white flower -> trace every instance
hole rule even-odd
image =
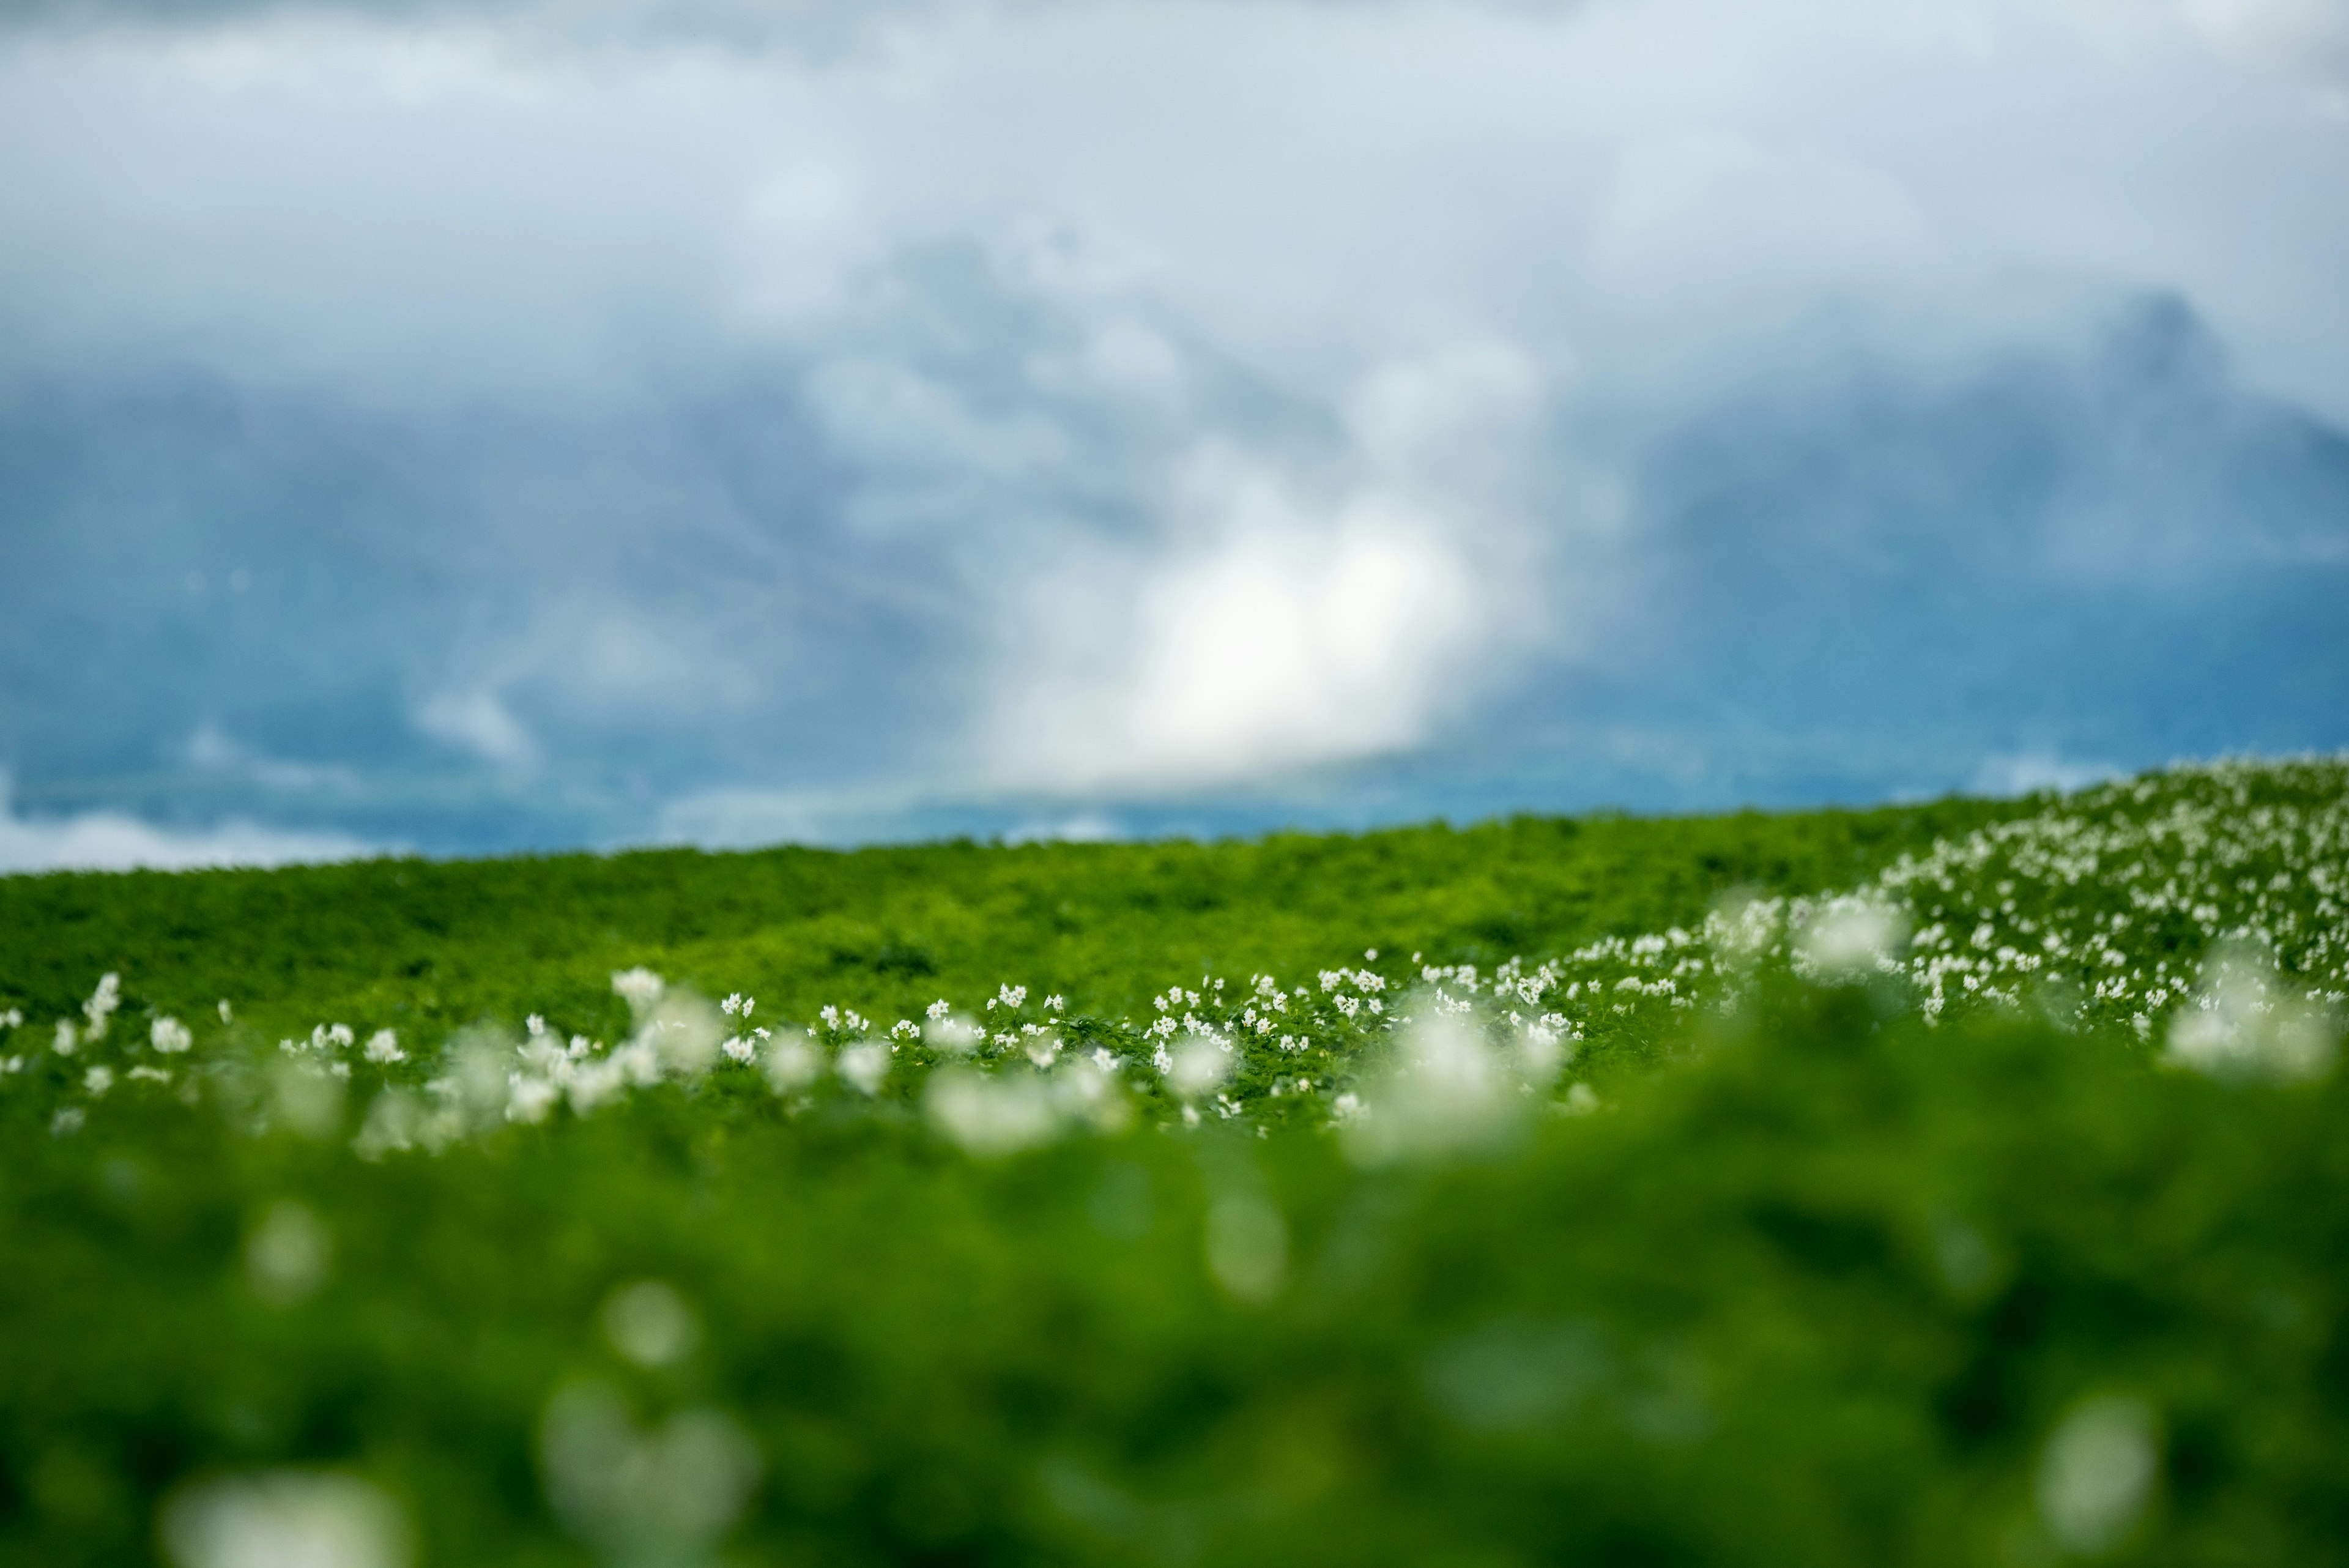
[[[887,1074],[891,1061],[889,1048],[881,1042],[862,1042],[841,1050],[836,1065],[841,1077],[860,1092],[869,1096],[876,1094]]]
[[[2036,1485],[2042,1518],[2058,1544],[2073,1554],[2098,1555],[2121,1543],[2145,1506],[2159,1467],[2153,1410],[2138,1399],[2106,1397],[2087,1399],[2075,1407],[2046,1441]]]
[[[175,1054],[188,1051],[192,1045],[192,1033],[177,1020],[167,1016],[155,1019],[150,1025],[150,1037],[152,1049],[162,1054]]]
[[[56,1025],[54,1048],[57,1054],[70,1057],[78,1052],[79,1043],[75,1026],[70,1020],[58,1019]]]
[[[627,1562],[703,1563],[742,1510],[761,1471],[758,1447],[732,1418],[717,1410],[692,1407],[675,1413],[658,1427],[638,1432],[624,1398],[605,1386],[574,1384],[558,1393],[548,1407],[542,1428],[542,1456],[553,1510],[573,1533]]]
[[[2332,1066],[2339,1031],[2330,1012],[2282,981],[2265,950],[2237,945],[2225,947],[2213,956],[2202,988],[2193,1005],[2180,1012],[2170,1030],[2168,1055],[2170,1061],[2216,1076],[2261,1075],[2289,1081],[2320,1077]]]
[[[366,1061],[378,1064],[396,1064],[406,1060],[406,1054],[398,1044],[395,1031],[388,1028],[377,1031],[368,1040],[363,1052]]]
[[[587,1061],[574,1066],[565,1086],[574,1115],[586,1116],[605,1100],[619,1095],[628,1079],[628,1065],[617,1059],[617,1052],[613,1056]]]
[[[1838,981],[1860,979],[1889,964],[1902,942],[1905,916],[1889,905],[1865,896],[1832,898],[1803,929],[1797,946],[1797,971]]]
[[[1023,1074],[1017,1078],[996,1079],[966,1068],[947,1068],[933,1075],[925,1091],[925,1110],[932,1124],[968,1152],[983,1157],[1002,1155],[1050,1140],[1060,1132],[1061,1116],[1043,1081]]]
[[[543,1121],[562,1092],[561,1088],[549,1079],[533,1075],[517,1074],[511,1075],[505,1116],[509,1121],[533,1124]]]
[[[109,971],[102,975],[96,990],[81,1009],[88,1020],[88,1038],[94,1042],[106,1036],[111,1015],[119,1008],[119,977],[116,972]]]
[[[939,1002],[930,1010],[930,1021],[922,1033],[926,1042],[934,1050],[955,1054],[968,1054],[976,1047],[981,1037],[981,1031],[969,1020],[937,1010],[945,1005]]]
[[[659,975],[644,967],[639,966],[611,974],[612,990],[627,1002],[633,1011],[640,1015],[648,1012],[660,1000],[665,991],[665,982]]]
[[[1186,1037],[1169,1060],[1164,1074],[1171,1088],[1185,1100],[1197,1099],[1220,1086],[1229,1075],[1234,1063],[1227,1048],[1206,1037],[1194,1035]]]
[[[607,1301],[602,1314],[605,1329],[615,1348],[629,1360],[647,1368],[675,1365],[689,1355],[701,1341],[701,1328],[696,1314],[674,1288],[661,1282],[648,1280],[618,1288]]]
[[[812,1085],[823,1073],[824,1065],[823,1055],[813,1044],[802,1036],[788,1034],[771,1045],[766,1054],[765,1071],[771,1085],[778,1094],[790,1094]]]
[[[1375,1093],[1375,1114],[1350,1131],[1348,1150],[1360,1163],[1379,1164],[1416,1157],[1442,1157],[1484,1145],[1506,1135],[1518,1118],[1522,1100],[1517,1065],[1488,1044],[1474,1020],[1457,1013],[1445,1013],[1413,1023],[1397,1039],[1395,1058]]]
[[[88,1069],[84,1077],[85,1089],[93,1096],[102,1096],[111,1089],[114,1080],[114,1075],[109,1069],[102,1065],[94,1065]]]
[[[163,1533],[174,1560],[189,1568],[292,1568],[295,1565],[331,1564],[336,1568],[404,1568],[413,1554],[408,1524],[398,1505],[375,1487],[349,1476],[280,1471],[210,1481],[174,1499],[164,1512]]]

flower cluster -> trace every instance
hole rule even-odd
[[[1933,1023],[1973,1009],[2033,1009],[2073,1028],[2112,1031],[2158,1045],[2171,1063],[2212,1074],[2306,1077],[2329,1066],[2349,985],[2349,762],[2307,760],[2187,766],[2083,793],[1899,859],[1865,885],[1831,895],[1724,899],[1695,928],[1608,936],[1540,962],[1379,964],[1375,950],[1296,984],[1259,972],[1239,984],[1209,973],[1157,992],[1145,1020],[1070,1015],[1068,998],[1006,981],[971,1010],[943,998],[885,1028],[846,1002],[823,1005],[804,1026],[775,1020],[740,990],[713,1006],[641,966],[611,975],[633,1026],[616,1044],[556,1032],[533,1013],[519,1039],[476,1028],[415,1059],[395,1033],[328,1023],[279,1043],[281,1120],[300,1126],[312,1101],[339,1116],[340,1095],[364,1067],[371,1092],[357,1146],[371,1156],[597,1110],[671,1083],[776,1096],[788,1115],[826,1101],[914,1104],[938,1132],[976,1153],[993,1154],[1142,1120],[1332,1124],[1366,1159],[1398,1158],[1497,1135],[1531,1106],[1583,1115],[1601,1103],[1569,1070],[1595,1041],[1661,1037],[1689,1009],[1735,1009],[1757,978],[1775,971],[1811,984],[1878,986]],[[190,1025],[159,1012],[146,1028],[146,1057],[108,1032],[123,1002],[119,975],[106,973],[76,1018],[57,1019],[53,1056],[105,1052],[48,1079],[82,1103],[129,1084],[173,1084],[172,1064],[203,1060]],[[31,1077],[22,1053],[0,1059],[0,1085]],[[78,1103],[51,1118],[60,1137],[84,1124]],[[176,1092],[194,1103],[199,1075],[185,1072]]]

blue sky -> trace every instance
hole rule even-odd
[[[1241,831],[1601,806],[1679,810],[2031,788],[2192,754],[2349,745],[2349,7],[2334,0],[1406,3],[830,4],[823,0],[34,0],[0,36],[0,867],[703,842]]]

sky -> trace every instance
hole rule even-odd
[[[1212,835],[1594,808],[1710,810],[2064,787],[2187,756],[2349,747],[2349,0],[14,0],[0,35],[0,870],[691,844]]]

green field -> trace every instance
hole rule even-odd
[[[2332,1069],[2349,981],[2349,762],[2189,766],[2067,796],[1671,821],[1599,817],[1215,844],[976,846],[370,863],[271,871],[0,879],[0,1563],[366,1567],[403,1563],[1958,1563],[2349,1562],[2349,1089]]]

